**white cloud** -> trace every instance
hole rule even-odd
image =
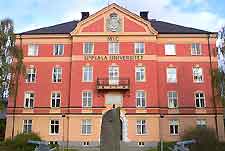
[[[80,11],[88,11],[92,14],[107,6],[108,0],[72,0],[58,1],[54,0],[40,1],[30,0],[28,4],[26,0],[22,0],[16,2],[14,7],[10,8],[13,10],[8,9],[8,13],[7,11],[3,12],[8,15],[15,20],[17,32],[20,32],[40,27],[53,25],[55,24],[73,20],[78,20],[81,18]],[[166,21],[186,26],[207,30],[212,31],[217,31],[221,26],[225,24],[225,18],[222,17],[209,11],[209,9],[201,9],[196,11],[188,10],[183,10],[182,6],[174,5],[173,0],[123,0],[109,0],[110,3],[115,2],[120,5],[138,14],[142,10],[148,10],[150,13],[149,17],[154,18],[158,20]],[[200,8],[208,7],[208,0],[184,0],[184,3],[198,5],[202,7]],[[0,9],[0,18],[2,17],[1,14],[3,14]],[[20,3],[20,8],[16,7]],[[30,18],[26,16],[33,16]]]

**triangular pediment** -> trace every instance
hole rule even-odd
[[[157,35],[157,31],[153,28],[152,27],[150,22],[145,20],[139,16],[118,5],[114,3],[104,8],[90,16],[86,19],[78,23],[77,27],[71,33],[71,35],[87,35],[91,34],[104,35],[112,34],[119,35],[117,34],[124,35],[132,34],[141,35]]]

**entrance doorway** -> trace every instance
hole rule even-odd
[[[120,120],[120,141],[123,141],[123,123],[121,119]]]

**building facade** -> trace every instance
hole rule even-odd
[[[190,28],[148,18],[147,12],[141,12],[139,16],[115,4],[112,4],[90,16],[87,12],[82,12],[82,19],[26,32],[17,35],[17,43],[24,51],[24,62],[26,66],[26,76],[20,78],[17,100],[10,99],[8,105],[6,139],[19,133],[28,132],[34,132],[40,135],[45,141],[63,143],[70,146],[99,146],[102,116],[105,112],[114,107],[121,106],[121,141],[131,143],[137,146],[149,146],[162,140],[167,141],[175,141],[180,139],[184,131],[192,127],[207,127],[215,129],[221,140],[224,138],[223,109],[213,95],[211,82],[210,69],[217,68],[217,60],[215,50],[216,35],[206,31]]]

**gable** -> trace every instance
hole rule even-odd
[[[115,4],[111,4],[110,6],[104,8],[98,12],[90,16],[86,19],[80,22],[79,23],[75,29],[71,33],[71,35],[77,35],[81,34],[82,35],[86,35],[90,33],[95,33],[99,35],[117,34],[126,35],[129,33],[131,34],[150,35],[156,35],[157,31],[153,28],[152,27],[150,22],[143,19],[139,16],[134,14],[123,8]]]

